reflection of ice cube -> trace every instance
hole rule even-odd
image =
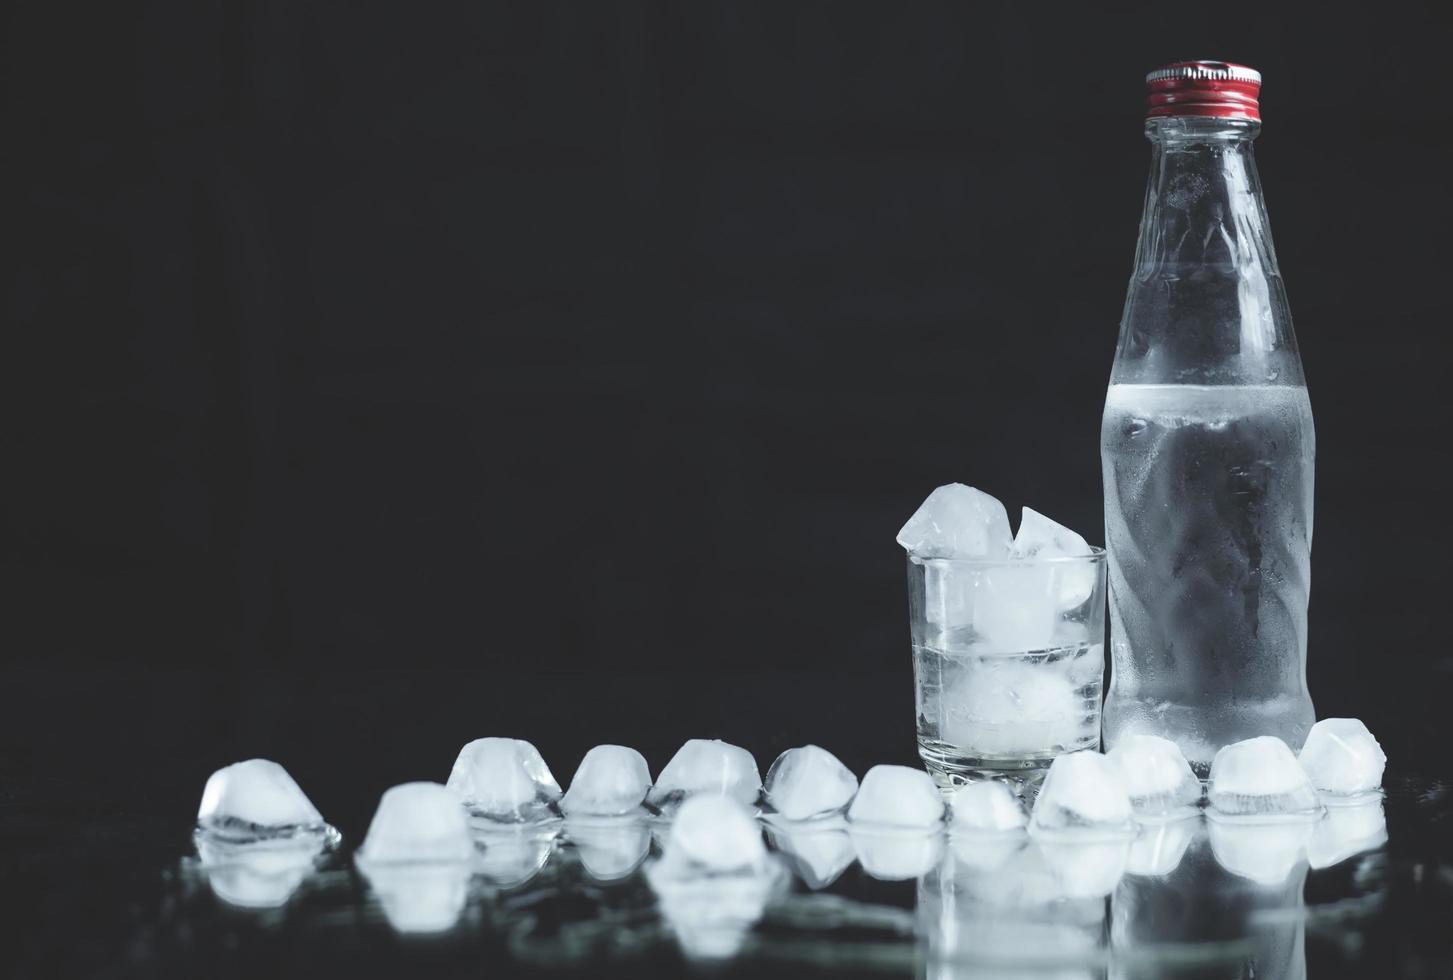
[[[1043,853],[1045,861],[1066,897],[1076,899],[1105,897],[1112,893],[1126,870],[1129,848],[1129,840],[1095,840],[1083,841],[1042,839],[1036,842]]]
[[[1287,816],[1315,816],[1320,809],[1316,794],[1306,774],[1286,744],[1274,736],[1260,736],[1222,747],[1213,758],[1208,784],[1208,799],[1211,807],[1220,815],[1254,818],[1273,818]]]
[[[949,844],[956,860],[966,868],[978,871],[991,871],[1001,866],[1026,846],[1027,837],[1021,832],[1008,832],[964,830],[955,827],[951,834]]]
[[[646,878],[656,897],[659,911],[686,956],[692,959],[717,960],[728,958],[740,952],[754,926],[762,917],[769,903],[782,890],[787,878],[780,865],[770,861],[756,868],[727,874],[698,874],[674,860],[669,849],[665,857],[647,866]]]
[[[553,826],[541,828],[517,828],[476,825],[473,833],[475,845],[480,852],[475,861],[475,871],[482,878],[499,888],[516,887],[529,881],[542,870],[553,853],[559,828]]]
[[[1094,552],[1082,536],[1026,506],[1022,510],[1021,522],[1011,549],[1011,557],[1041,559],[1083,557],[1091,556]],[[1053,592],[1057,609],[1062,612],[1076,608],[1092,597],[1098,577],[1098,568],[1093,562],[1052,562]]]
[[[932,558],[978,558],[1006,556],[1012,541],[1007,512],[997,499],[976,489],[955,483],[939,487],[933,491],[898,533],[897,542],[915,556]]]
[[[391,926],[400,933],[436,933],[452,928],[458,921],[465,907],[470,870],[466,863],[381,863],[359,866]]]
[[[1299,760],[1310,781],[1327,802],[1336,802],[1338,798],[1352,798],[1377,791],[1380,787],[1387,757],[1376,739],[1359,719],[1329,718],[1317,722],[1310,731],[1299,755]]]
[[[644,860],[649,853],[651,841],[651,829],[645,821],[632,819],[606,820],[566,817],[565,832],[574,846],[586,871],[597,881],[616,881],[628,877]]]
[[[1126,870],[1130,874],[1142,876],[1165,876],[1175,871],[1189,846],[1194,839],[1201,822],[1198,817],[1188,816],[1181,819],[1151,823],[1141,827],[1139,833],[1131,844]]]
[[[644,800],[651,785],[651,778],[645,758],[634,749],[617,745],[599,745],[588,751],[582,760],[561,802],[562,811],[572,814],[601,815],[620,815],[636,810]]]
[[[314,868],[316,859],[322,852],[324,845],[322,838],[310,837],[237,843],[203,833],[195,840],[202,870],[217,897],[231,905],[244,908],[267,909],[283,906]]]
[[[561,790],[537,749],[528,741],[506,738],[481,738],[466,744],[461,751],[449,776],[448,785],[476,815],[501,823],[529,823],[553,817],[552,807],[561,798]]]
[[[667,810],[694,794],[711,794],[729,797],[746,806],[754,806],[762,785],[756,761],[748,750],[719,740],[691,739],[684,744],[661,771],[647,798],[647,804],[659,810]]]
[[[1045,650],[1052,646],[1059,615],[1055,593],[1055,569],[1053,563],[1004,563],[985,569],[979,575],[974,597],[973,628],[980,635],[985,652],[1008,653]]]
[[[1214,858],[1228,871],[1263,885],[1277,885],[1287,880],[1300,863],[1304,848],[1311,835],[1313,824],[1308,821],[1265,823],[1237,822],[1210,820],[1208,824],[1210,842]]]
[[[956,789],[951,798],[952,819],[955,830],[1012,831],[1023,827],[1027,820],[1020,802],[1004,783],[991,780],[975,780]]]
[[[852,840],[840,821],[828,821],[827,825],[811,824],[805,827],[769,825],[768,836],[774,847],[786,857],[796,875],[812,890],[819,890],[833,883],[853,862],[855,854]]]
[[[1058,756],[1051,764],[1032,811],[1030,829],[1032,833],[1066,835],[1083,838],[1100,837],[1130,837],[1134,832],[1133,810],[1117,769],[1105,756],[1089,750]]]
[[[764,798],[773,813],[788,820],[800,821],[840,812],[850,803],[858,788],[858,778],[831,753],[814,744],[784,751],[770,767],[764,786]]]
[[[1199,803],[1202,793],[1201,783],[1176,744],[1157,735],[1131,734],[1121,738],[1107,756],[1116,766],[1138,817],[1144,819],[1183,816]]]
[[[1380,796],[1355,805],[1328,807],[1325,817],[1314,826],[1310,840],[1307,845],[1307,855],[1310,866],[1315,869],[1327,868],[1358,854],[1381,847],[1388,839],[1383,802]]]
[[[942,694],[942,736],[945,741],[982,756],[1001,757],[1042,754],[1074,744],[1081,736],[1086,708],[1066,670],[1055,664],[1029,662],[1016,658],[983,657],[969,662]]]
[[[879,825],[851,824],[850,829],[851,839],[858,859],[864,871],[872,877],[887,881],[907,880],[925,874],[937,864],[943,854],[944,836],[940,830],[932,830],[884,827]]]
[[[457,795],[442,785],[425,782],[415,782],[393,787],[383,794],[357,857],[361,862],[402,862],[445,861],[468,862],[474,854],[466,813]]]
[[[848,811],[848,819],[854,823],[921,829],[937,827],[943,820],[946,808],[944,800],[930,776],[924,771],[903,766],[877,765],[868,770]]]
[[[258,838],[288,836],[301,832],[325,833],[327,829],[320,813],[282,766],[269,760],[252,759],[224,767],[211,775],[205,786],[197,817],[198,829],[236,841]]]

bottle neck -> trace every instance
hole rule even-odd
[[[1116,370],[1122,381],[1148,383],[1251,384],[1301,384],[1301,371],[1285,295],[1277,265],[1252,148],[1261,124],[1248,120],[1201,117],[1155,117],[1145,123],[1153,153],[1132,280],[1123,321]]]

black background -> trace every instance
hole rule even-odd
[[[897,527],[932,486],[960,479],[1102,538],[1097,430],[1144,190],[1143,73],[1166,60],[1207,56],[1247,62],[1265,73],[1259,161],[1313,398],[1319,446],[1309,675],[1320,715],[1360,714],[1379,731],[1395,763],[1426,765],[1448,734],[1450,554],[1447,423],[1450,83],[1434,6],[899,4],[363,4],[207,1],[126,5],[15,4],[5,31],[3,565],[13,771],[29,776],[91,735],[55,720],[70,711],[154,752],[177,739],[208,746],[181,772],[153,776],[189,800],[210,768],[249,754],[336,760],[394,746],[393,763],[350,792],[360,822],[389,779],[444,774],[454,747],[475,734],[518,734],[555,748],[562,780],[588,745],[613,738],[649,743],[654,768],[688,735],[725,735],[767,754],[789,740],[845,740],[854,765],[912,755],[906,608]],[[424,742],[439,758],[405,759]]]

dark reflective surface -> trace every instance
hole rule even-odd
[[[356,698],[329,692],[296,704],[282,686],[262,688],[254,704],[224,716],[253,734],[217,733],[198,719],[207,695],[184,678],[149,678],[144,684],[113,678],[74,679],[69,694],[90,709],[47,744],[9,740],[0,834],[4,834],[4,890],[20,899],[8,910],[10,973],[17,976],[285,976],[669,975],[701,971],[740,976],[837,975],[848,970],[906,977],[1205,977],[1446,976],[1453,967],[1453,873],[1448,862],[1453,783],[1392,767],[1385,798],[1363,807],[1332,809],[1320,823],[1249,828],[1194,819],[1153,827],[1125,844],[1038,843],[1020,835],[855,833],[840,826],[765,828],[779,872],[763,878],[668,884],[650,876],[665,839],[658,822],[560,822],[529,832],[479,830],[481,861],[472,874],[445,866],[360,874],[351,855],[400,756],[421,756],[406,776],[437,779],[454,754],[407,724],[349,755],[328,738],[315,742],[257,733],[265,725],[327,724],[357,733]],[[247,754],[247,747],[279,757],[345,838],[338,848],[195,846],[189,833],[201,785],[210,769]],[[536,737],[562,783],[591,743],[619,737],[585,692],[619,693],[615,709],[645,710],[671,689],[661,681],[614,686],[597,678],[513,678],[510,689],[547,691],[587,707],[568,726]],[[766,716],[790,716],[790,696],[759,678],[721,678],[713,696],[742,706],[741,731],[774,731]],[[865,717],[841,742],[844,758],[859,773],[872,761],[905,761],[891,723]],[[57,688],[35,689],[32,674],[11,687],[33,693],[10,719],[37,726],[61,698]],[[679,720],[655,720],[666,732],[639,742],[654,770],[669,756]],[[502,708],[500,729],[469,721],[469,733],[534,734]],[[824,686],[840,702],[875,679],[846,676]],[[753,746],[764,769],[780,740],[808,741],[789,729]],[[837,723],[822,711],[815,717],[829,746]]]

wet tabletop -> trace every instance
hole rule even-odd
[[[1131,844],[1045,844],[1020,836],[855,834],[838,826],[766,832],[779,872],[757,882],[723,881],[687,891],[653,887],[647,872],[660,854],[665,829],[654,821],[598,826],[557,823],[529,833],[483,834],[481,866],[471,875],[426,872],[383,880],[360,875],[352,858],[383,788],[411,779],[443,780],[460,745],[476,735],[505,734],[534,740],[563,784],[589,746],[606,741],[637,745],[656,771],[686,736],[723,737],[753,749],[763,770],[781,749],[813,740],[829,747],[860,774],[876,762],[912,763],[911,693],[895,674],[846,674],[818,681],[804,703],[803,678],[718,674],[706,694],[674,677],[407,675],[144,675],[108,670],[66,675],[34,671],[10,674],[0,819],[9,976],[169,976],[790,975],[1141,977],[1453,976],[1453,782],[1421,767],[1400,767],[1394,747],[1383,800],[1334,810],[1317,825],[1225,826],[1198,817],[1148,829]],[[218,766],[258,754],[283,762],[343,838],[322,856],[248,858],[197,850],[190,835],[202,784]]]

